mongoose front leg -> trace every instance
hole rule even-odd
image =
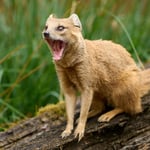
[[[93,92],[92,90],[86,90],[82,92],[81,95],[81,107],[79,121],[76,129],[74,133],[75,137],[78,137],[79,142],[80,141],[84,135],[85,127],[88,115],[89,110],[92,102]]]
[[[70,135],[73,129],[74,117],[74,113],[76,101],[76,95],[74,91],[70,91],[69,94],[65,94],[65,100],[66,108],[67,118],[67,122],[66,129],[62,132],[61,137],[62,135],[62,138],[66,137]]]

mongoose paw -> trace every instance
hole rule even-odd
[[[112,118],[112,116],[107,114],[103,114],[105,115],[101,115],[98,119],[98,122],[109,122]]]
[[[68,137],[71,133],[71,130],[64,130],[61,135],[62,138]]]
[[[120,108],[116,108],[100,116],[98,119],[99,122],[108,122],[117,115],[124,112],[124,110]]]
[[[84,128],[79,126],[78,126],[75,131],[74,134],[75,138],[79,137],[78,138],[78,142],[83,138],[84,134]]]

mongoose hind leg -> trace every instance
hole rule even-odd
[[[111,93],[110,99],[110,103],[114,108],[114,109],[100,116],[98,119],[99,122],[108,122],[117,115],[124,112],[129,114],[132,115],[142,112],[141,100],[140,96],[140,92],[138,86],[139,88],[139,79],[134,72],[126,72],[121,76],[123,76],[121,81],[117,82],[119,83],[114,87],[112,92]],[[132,75],[128,76],[126,76],[130,73]]]
[[[98,109],[92,109],[94,110],[90,110],[88,114],[88,119],[93,117],[101,113],[102,112]]]
[[[119,108],[116,108],[100,116],[98,119],[99,122],[108,122],[117,115],[124,112],[123,109]]]
[[[103,112],[105,108],[105,106],[104,101],[105,103],[104,99],[103,99],[97,94],[95,94],[93,98],[92,104],[90,110],[88,114],[88,118],[94,117],[95,116]]]

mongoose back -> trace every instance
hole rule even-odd
[[[64,94],[66,103],[67,121],[66,129],[62,132],[62,137],[66,137],[70,135],[73,129],[74,118],[74,114],[77,96],[77,92],[81,94],[81,107],[80,114],[77,127],[74,133],[75,137],[78,137],[80,141],[84,134],[87,118],[92,117],[103,112],[108,104],[114,108],[112,110],[106,113],[101,115],[98,119],[99,122],[107,122],[117,115],[124,112],[133,115],[142,112],[141,97],[149,91],[150,87],[150,69],[143,71],[140,70],[125,48],[118,44],[105,40],[88,40],[84,39],[81,32],[82,28],[81,22],[76,14],[72,14],[69,18],[57,18],[52,15],[48,16],[45,27],[43,31],[43,37],[48,45],[52,54],[56,70],[60,84],[60,86]]]

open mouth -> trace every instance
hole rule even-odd
[[[53,40],[49,38],[45,38],[45,39],[49,45],[52,49],[53,59],[57,61],[61,59],[63,56],[64,50],[66,46],[66,43],[64,41],[60,40]]]

